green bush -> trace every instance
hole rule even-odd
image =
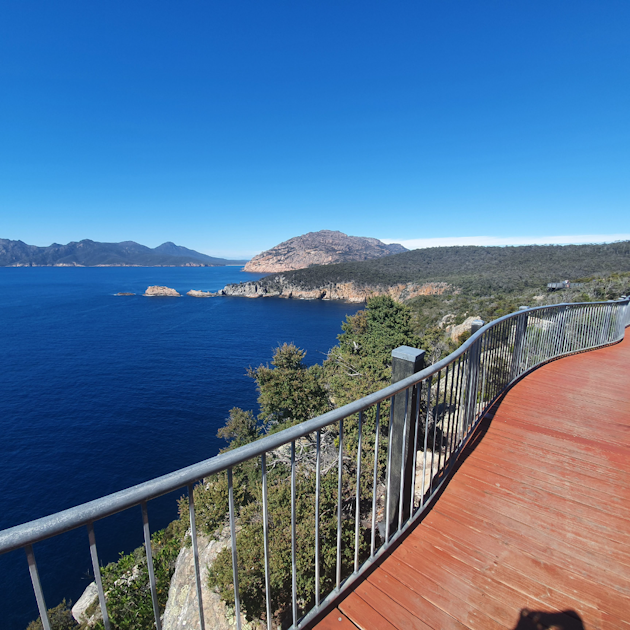
[[[51,627],[52,630],[75,630],[79,628],[79,624],[73,619],[71,612],[71,603],[66,603],[65,598],[59,605],[47,611]],[[27,630],[43,630],[43,624],[40,617],[38,619],[32,622],[28,625]]]
[[[117,562],[111,563],[102,569],[103,588],[107,594],[107,607],[111,625],[113,630],[152,630],[155,625],[145,549],[141,546],[129,554],[122,554]],[[171,524],[167,529],[155,532],[151,537],[153,561],[159,610],[161,615],[166,605],[170,583],[181,544],[181,539],[175,534],[176,528]],[[95,627],[99,630],[103,630],[104,624],[100,621]],[[88,614],[95,612],[88,609]]]

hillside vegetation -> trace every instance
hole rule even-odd
[[[589,245],[495,247],[462,246],[421,249],[370,260],[312,267],[283,273],[267,276],[258,283],[273,285],[279,280],[306,289],[311,289],[333,283],[353,282],[358,285],[391,286],[402,283],[446,282],[468,294],[479,295],[500,291],[509,293],[535,287],[543,288],[549,282],[567,279],[575,281],[583,277],[630,271],[630,241],[609,244]]]

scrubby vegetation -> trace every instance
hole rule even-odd
[[[253,414],[239,409],[232,410],[226,426],[219,434],[231,440],[228,449],[255,438],[258,433],[268,433],[293,425],[387,385],[391,379],[390,357],[392,349],[400,345],[416,345],[419,340],[413,331],[411,310],[383,296],[370,300],[367,309],[347,318],[337,346],[331,351],[323,366],[304,367],[304,352],[292,345],[284,345],[277,349],[271,366],[262,366],[249,372],[258,387],[260,409],[257,428],[252,425]],[[237,536],[240,590],[244,610],[249,618],[265,618],[265,602],[261,596],[265,583],[263,556],[262,485],[258,462],[250,461],[236,468],[234,487],[238,489],[238,515],[241,528]],[[291,557],[290,446],[269,454],[268,487],[270,523],[270,578],[274,619],[281,624],[291,615],[292,584]],[[297,583],[298,605],[302,613],[311,608],[315,600],[315,543],[313,533],[315,529],[315,462],[302,454],[315,436],[308,436],[296,444]],[[332,590],[336,582],[338,450],[340,437],[337,425],[321,431],[322,467],[320,506],[320,554],[321,562],[320,585],[322,597]],[[342,575],[350,573],[354,559],[354,485],[356,477],[357,426],[355,418],[344,423],[342,486]],[[366,504],[371,506],[374,457],[374,417],[366,415],[361,477],[362,495]],[[226,548],[216,559],[210,571],[210,583],[229,604],[233,602],[231,551]],[[369,531],[363,526],[359,552],[362,558],[369,548]],[[388,412],[384,409],[380,427],[382,444],[387,445]],[[201,485],[196,505],[207,499],[207,488]],[[220,521],[205,522],[206,527],[217,526]],[[378,461],[379,470],[384,471],[384,461]],[[214,495],[210,502],[216,506]]]
[[[280,276],[292,284],[304,289],[312,289],[331,283],[353,282],[359,285],[390,286],[401,283],[446,282],[470,295],[486,295],[492,293],[517,293],[529,288],[544,287],[549,282],[556,282],[568,278],[575,281],[578,277],[595,276],[630,271],[630,241],[609,244],[589,245],[494,247],[443,247],[415,250],[371,260],[320,266],[268,276],[258,283],[274,285]]]

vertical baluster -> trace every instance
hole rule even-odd
[[[390,396],[390,417],[389,422],[388,445],[387,479],[385,502],[386,510],[385,508],[386,525],[385,542],[389,542],[390,522],[390,509],[389,509],[391,486],[392,462],[392,442],[393,428],[394,404],[395,396]]]
[[[151,541],[150,530],[148,516],[147,504],[144,500],[141,505],[143,524],[143,529],[148,572],[152,599],[155,623],[157,630],[161,630],[161,625],[159,608],[157,596],[156,582],[154,572]]]
[[[445,461],[451,458],[452,452],[452,447],[454,428],[454,420],[455,414],[453,408],[453,392],[455,384],[459,358],[451,364],[451,386],[449,394],[448,413],[448,424],[447,443],[445,447],[446,451]]]
[[[467,353],[460,356],[458,368],[458,389],[456,394],[458,402],[457,407],[456,423],[457,429],[457,450],[459,446],[463,437],[463,422],[462,418],[463,414],[463,394],[464,378],[466,370],[466,359]]]
[[[97,587],[99,602],[103,618],[103,623],[106,630],[110,630],[110,622],[107,610],[99,562],[95,540],[95,536],[93,524],[91,521],[87,526],[91,558],[95,580]]]
[[[359,546],[360,524],[360,487],[361,465],[362,439],[363,411],[359,412],[358,425],[357,467],[356,484],[356,498],[355,521],[355,544],[354,567],[354,572],[358,571],[359,565]]]
[[[526,322],[523,332],[523,343],[521,353],[521,366],[519,375],[524,373],[528,368],[530,357],[531,349],[530,345],[532,340],[530,321],[530,317],[528,315]]]
[[[501,391],[503,391],[509,381],[510,362],[509,360],[511,353],[509,348],[510,344],[510,339],[512,324],[510,320],[504,320],[501,325],[502,331],[502,361],[503,369],[501,379]]]
[[[598,328],[599,332],[597,345],[600,346],[604,343],[605,333],[604,329],[605,315],[605,310],[603,305],[599,305],[598,309],[599,313],[599,323]]]
[[[444,394],[444,398],[441,416],[442,417],[441,426],[441,431],[440,448],[438,458],[438,469],[441,470],[446,460],[445,436],[448,435],[447,431],[448,429],[447,422],[448,396],[449,376],[449,372],[452,380],[452,364],[450,364],[445,367]],[[444,450],[444,459],[442,456]]]
[[[205,630],[205,623],[203,607],[202,588],[200,573],[199,555],[197,538],[194,499],[194,489],[193,484],[188,484],[189,508],[189,513],[191,532],[191,539],[192,543],[195,572],[195,578],[199,612],[200,624],[201,630]]]
[[[297,573],[296,550],[296,475],[295,452],[295,441],[291,441],[291,446],[291,546],[292,568],[292,601],[293,625],[297,626]]]
[[[339,422],[339,443],[338,466],[338,498],[337,521],[337,536],[336,579],[336,589],[340,589],[342,563],[341,559],[342,529],[341,531],[342,515],[342,484],[343,462],[343,418]]]
[[[489,343],[490,347],[488,353],[488,376],[490,380],[489,389],[489,399],[494,400],[496,396],[496,369],[497,365],[496,350],[496,325],[489,332]]]
[[[461,368],[461,355],[454,363],[454,370],[456,370],[452,379],[452,383],[450,401],[449,405],[453,406],[453,399],[455,399],[455,409],[452,411],[449,432],[449,443],[448,447],[449,451],[449,457],[451,456],[454,450],[454,445],[457,442],[459,429],[458,424],[458,417],[459,409],[457,405],[457,399]]]
[[[373,487],[372,492],[372,518],[371,541],[371,550],[370,554],[373,558],[375,551],[376,519],[377,488],[378,478],[378,458],[380,438],[380,401],[376,406],[375,438],[374,455]]]
[[[556,313],[550,309],[545,309],[545,313],[546,319],[547,324],[545,332],[544,351],[544,355],[541,362],[549,360],[552,356],[552,350],[551,341],[553,334],[555,334],[556,323],[555,321],[556,317]]]
[[[160,630],[161,626],[158,601],[157,598],[157,590],[153,562],[150,529],[148,517],[147,501],[143,501],[141,505],[143,524],[143,530],[147,563],[154,616],[157,629]]]
[[[233,572],[233,579],[235,606],[235,612],[237,629],[241,630],[240,597],[238,574],[238,564],[236,538],[235,509],[233,487],[233,473],[231,467],[227,469],[228,483],[229,507],[229,514],[231,541],[232,562]]]
[[[31,579],[41,620],[44,630],[51,630],[51,627],[47,612],[45,601],[32,545],[27,545],[25,548],[29,569]]]
[[[511,349],[511,344],[512,332],[514,328],[514,339],[516,339],[516,328],[514,320],[504,320],[505,332],[504,357],[505,357],[505,371],[503,385],[503,389],[505,389],[509,383],[511,379],[510,375],[511,371],[511,364],[514,353],[514,349]]]
[[[488,343],[489,331],[485,331],[481,339],[481,349],[479,363],[481,374],[480,373],[482,385],[481,396],[481,403],[483,407],[485,399],[486,380],[487,374],[487,347]]]
[[[410,503],[409,520],[413,519],[415,508],[416,471],[417,461],[418,439],[420,416],[420,405],[421,401],[422,381],[415,386],[416,403],[415,408],[414,428],[413,449],[412,476]]]
[[[403,433],[401,449],[401,457],[400,480],[399,489],[398,512],[398,531],[402,528],[403,514],[404,486],[405,478],[405,463],[407,451],[408,418],[409,412],[409,387],[405,391],[404,419],[403,426]]]
[[[442,371],[440,370],[437,374],[437,387],[435,401],[435,413],[433,413],[433,435],[432,442],[431,463],[430,482],[429,489],[431,492],[433,488],[434,468],[435,450],[437,425],[439,414],[439,409],[440,383]]]
[[[592,323],[592,308],[590,305],[585,307],[585,318],[586,334],[585,332],[586,340],[585,345],[587,349],[588,348],[592,347],[592,332],[593,328]]]
[[[591,305],[589,308],[589,329],[590,327],[589,336],[589,347],[592,348],[595,346],[596,341],[597,319],[597,309],[595,305]]]
[[[427,386],[427,410],[425,415],[424,432],[423,462],[422,486],[421,493],[421,509],[424,505],[425,495],[426,465],[427,461],[428,435],[429,431],[428,427],[431,401],[431,392],[433,375],[428,377]]]
[[[321,475],[321,430],[318,429],[316,435],[316,486],[315,509],[315,600],[316,606],[320,606],[320,533],[319,529],[320,509]]]
[[[272,630],[271,621],[272,617],[271,606],[270,577],[269,552],[269,531],[268,508],[268,486],[266,460],[266,452],[263,452],[261,456],[262,486],[263,513],[264,557],[265,581],[266,616],[267,616],[267,629]]]
[[[502,363],[502,337],[501,326],[499,323],[495,328],[496,339],[495,344],[495,397],[500,394],[502,387],[502,372],[503,368]]]
[[[535,315],[536,319],[535,323],[532,322],[532,331],[533,341],[531,353],[531,359],[529,363],[528,369],[533,368],[539,360],[540,352],[541,332],[542,334],[541,322],[539,316],[540,312],[538,310]]]

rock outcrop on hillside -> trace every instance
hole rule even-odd
[[[246,264],[244,270],[249,272],[268,273],[284,272],[309,267],[315,265],[323,265],[351,261],[358,261],[371,259],[407,251],[402,245],[394,244],[387,245],[374,238],[350,236],[338,231],[323,230],[316,232],[312,232],[288,240],[256,256]]]
[[[276,297],[297,299],[324,300],[338,300],[356,303],[366,302],[368,298],[380,295],[389,295],[395,300],[401,302],[420,295],[435,295],[442,294],[452,287],[446,283],[440,282],[432,282],[420,284],[408,283],[386,286],[359,285],[353,282],[338,283],[330,282],[319,287],[306,289],[292,284],[281,275],[273,277],[273,282],[257,281],[228,285],[214,295],[221,296],[229,296],[255,298],[268,297]]]
[[[162,630],[186,630],[199,627],[199,609],[197,597],[193,551],[191,547],[183,547],[179,554],[169,590],[168,599],[162,619]],[[235,611],[225,604],[217,593],[208,588],[208,568],[214,561],[220,551],[230,544],[229,531],[226,527],[216,540],[201,534],[197,535],[199,553],[200,575],[205,628],[216,630],[233,630],[236,626]],[[245,630],[262,630],[264,624],[253,622],[247,622],[243,614],[241,616],[241,627]]]
[[[446,325],[446,331],[450,337],[453,341],[457,341],[463,333],[471,332],[473,323],[481,319],[479,316],[470,316],[465,319],[465,321],[458,325]]]

